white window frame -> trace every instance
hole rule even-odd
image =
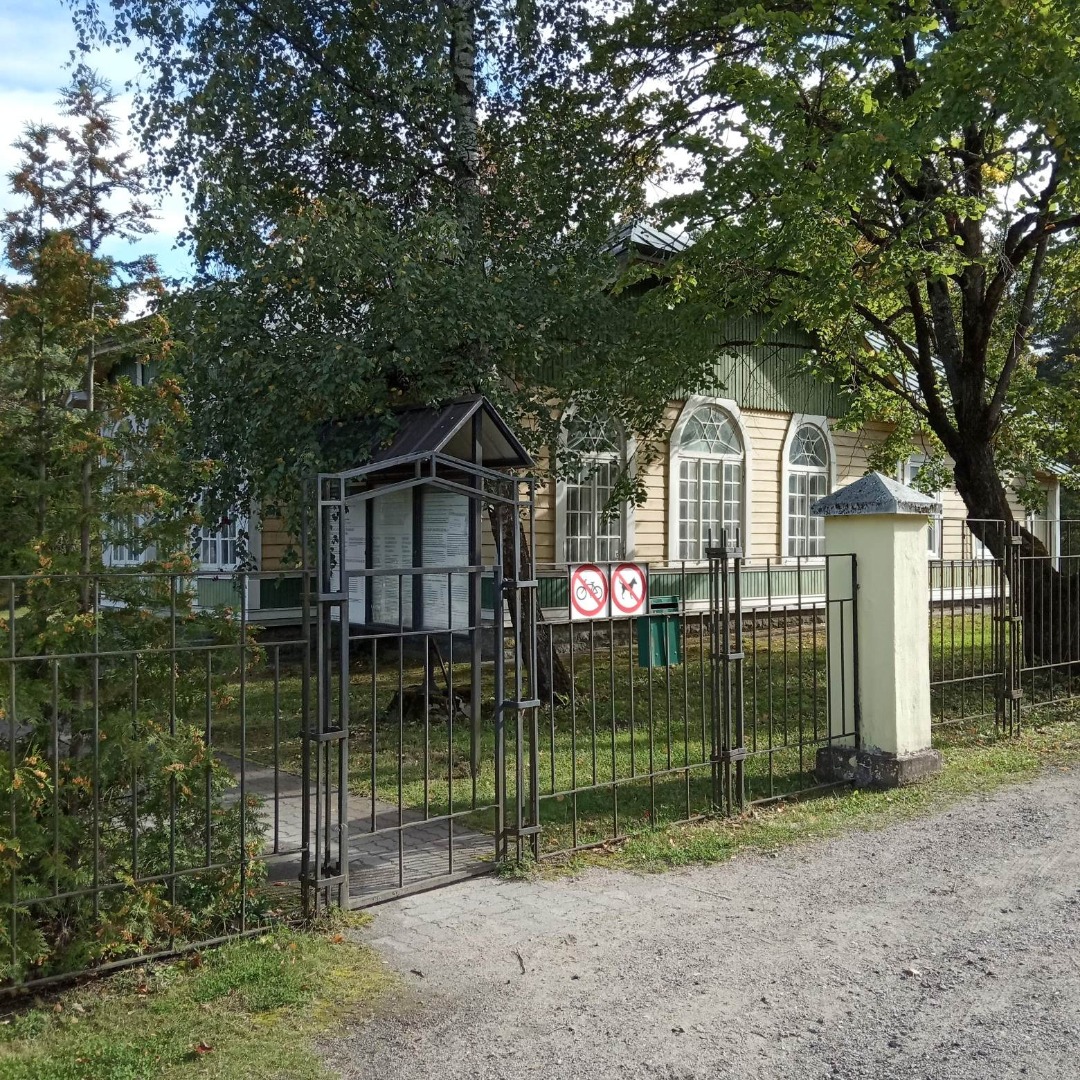
[[[789,555],[789,544],[791,533],[788,492],[790,476],[795,472],[814,472],[820,470],[790,465],[790,455],[794,437],[801,427],[809,425],[818,429],[825,438],[827,453],[827,494],[831,494],[837,488],[837,456],[828,419],[825,415],[795,413],[791,415],[781,452],[780,501],[781,540],[780,553],[783,560],[792,563],[814,559],[822,562],[824,556],[807,556],[797,557]]]
[[[240,564],[239,541],[240,534],[247,530],[247,518],[243,515],[236,515],[226,521],[215,525],[205,524],[199,527],[194,543],[195,550],[194,561],[197,570],[201,572],[234,573]],[[203,547],[214,535],[218,536],[217,543],[221,545],[220,533],[222,524],[226,524],[233,528],[233,536],[225,541],[232,544],[234,557],[231,563],[223,560],[203,561]]]
[[[734,400],[695,395],[686,400],[672,429],[669,440],[667,520],[668,524],[668,557],[671,564],[704,562],[704,560],[682,560],[679,555],[679,530],[680,508],[679,488],[681,463],[685,460],[724,460],[719,457],[681,451],[680,445],[687,425],[696,410],[703,405],[718,407],[728,413],[738,431],[743,446],[742,475],[742,517],[740,528],[744,558],[749,558],[751,545],[753,454],[751,441],[738,404]]]
[[[567,496],[568,483],[565,478],[559,477],[555,484],[555,565],[566,564],[568,527]],[[636,474],[636,441],[624,435],[620,425],[612,421],[617,433],[618,445],[615,453],[595,455],[598,459],[609,456],[617,460],[620,466],[626,468],[631,478]],[[630,560],[634,558],[634,503],[628,500],[623,505],[621,519],[622,559]],[[568,445],[565,422],[560,437],[560,450]],[[565,411],[564,419],[568,420],[574,416],[574,410],[572,406]],[[584,461],[594,455],[583,455]]]
[[[152,547],[147,547],[132,556],[130,543],[122,541],[115,537],[110,539],[104,546],[102,563],[107,567],[126,568],[140,567],[153,560],[154,554]],[[133,515],[130,520],[130,528],[133,533],[139,529],[142,523],[138,515]],[[115,528],[119,530],[119,523],[114,520],[109,523],[108,528],[110,532]]]
[[[1038,522],[1043,522],[1046,527],[1045,537],[1040,537],[1046,545],[1054,568],[1058,570],[1060,562],[1061,542],[1060,498],[1061,488],[1059,481],[1053,480],[1044,485],[1046,515],[1037,512],[1026,514],[1025,521],[1027,529],[1037,536]]]
[[[943,549],[943,511],[929,516],[928,532],[935,542],[932,548],[928,543],[927,556],[930,561],[941,561]],[[898,481],[906,486],[910,486],[915,474],[932,459],[926,453],[915,452],[902,461],[898,470]],[[939,490],[930,495],[941,506],[943,496]],[[974,559],[986,557],[976,553],[974,543],[980,543],[972,533]]]

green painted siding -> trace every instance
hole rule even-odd
[[[803,413],[839,418],[845,414],[848,407],[841,387],[814,373],[810,367],[815,344],[811,335],[795,326],[770,331],[759,344],[747,345],[742,343],[761,340],[765,329],[765,320],[759,316],[729,320],[716,329],[715,336],[719,351],[726,340],[739,343],[719,356],[715,368],[722,395],[735,401],[741,408],[780,412]],[[682,397],[689,397],[698,390],[685,387]]]
[[[227,607],[236,609],[240,607],[243,593],[240,579],[225,576],[219,579],[215,579],[200,577],[197,582],[197,601],[199,608],[203,610]]]
[[[805,413],[838,419],[849,411],[844,388],[811,371],[812,355],[816,348],[815,340],[809,333],[795,326],[765,332],[766,320],[762,315],[717,321],[713,335],[718,355],[715,367],[719,395],[733,400],[742,408],[778,412]],[[700,387],[683,387],[675,395],[679,398],[686,398],[710,388]],[[549,380],[555,381],[554,369],[550,369],[544,374]],[[737,343],[725,349],[724,342]]]
[[[277,609],[300,608],[302,604],[302,576],[298,575],[287,577],[261,579],[259,588],[260,598],[260,608],[273,610]]]

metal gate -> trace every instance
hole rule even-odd
[[[310,617],[315,643],[316,722],[305,751],[305,834],[311,838],[301,877],[313,902],[359,907],[492,870],[501,860],[520,858],[538,835],[536,697],[532,689],[536,656],[536,581],[532,570],[534,481],[490,472],[468,487],[433,468],[389,488],[353,493],[346,475],[321,476],[318,482],[314,543],[319,557]],[[423,561],[419,545],[373,568],[371,558],[353,559],[350,515],[367,514],[369,500],[412,489],[430,501],[447,489],[469,506],[469,559],[408,566]]]
[[[818,755],[833,745],[859,745],[858,604],[857,562],[854,553],[795,559],[796,596],[775,598],[770,588],[764,603],[744,609],[743,579],[754,568],[746,566],[738,534],[722,534],[720,545],[709,549],[709,632],[711,667],[711,724],[713,735],[713,804],[716,812],[733,817],[750,805],[808,793],[837,785],[817,779]],[[802,589],[804,563],[819,573],[824,591],[805,595]]]
[[[542,651],[537,648],[537,583],[532,562],[531,481],[494,496],[492,484],[477,492],[476,505],[493,509],[488,562],[382,568],[347,564],[350,490],[338,476],[321,478],[317,509],[318,570],[311,612],[314,639],[316,703],[305,763],[305,834],[311,838],[302,877],[316,901],[358,907],[491,870],[501,861],[544,857],[621,838],[630,830],[715,814],[735,816],[752,804],[825,788],[815,774],[817,753],[834,743],[854,744],[858,734],[856,571],[854,555],[795,561],[795,580],[819,582],[821,593],[768,597],[765,604],[744,605],[743,580],[762,568],[746,565],[735,537],[708,551],[708,596],[691,611],[684,600],[677,618],[681,672],[667,661],[655,667],[635,617],[545,625]],[[568,694],[537,678],[538,665],[562,655],[571,680]],[[445,606],[445,618],[434,618],[422,604],[436,596]],[[701,674],[700,704],[689,691]]]

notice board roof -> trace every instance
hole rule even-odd
[[[412,462],[428,459],[437,454],[460,462],[464,467],[477,466],[487,469],[531,469],[535,462],[489,400],[484,395],[469,395],[439,406],[420,406],[403,408],[397,415],[399,425],[389,441],[375,448],[365,464],[338,474],[346,478],[372,478],[378,474],[402,469]]]

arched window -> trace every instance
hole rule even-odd
[[[824,519],[812,516],[810,510],[814,502],[828,494],[830,470],[829,445],[825,432],[817,424],[804,422],[797,426],[791,438],[787,458],[787,556],[792,557],[806,556],[815,557],[824,555]]]
[[[691,560],[704,559],[711,532],[713,544],[719,544],[722,530],[730,532],[741,528],[744,518],[744,494],[745,450],[742,436],[731,414],[719,406],[707,403],[696,406],[682,427],[676,447],[678,478],[677,558]]]
[[[625,557],[625,516],[622,507],[612,508],[608,505],[622,466],[623,440],[614,423],[606,422],[574,435],[567,441],[567,446],[582,463],[576,476],[566,481],[564,487],[565,538],[562,556],[567,563],[616,560]]]

